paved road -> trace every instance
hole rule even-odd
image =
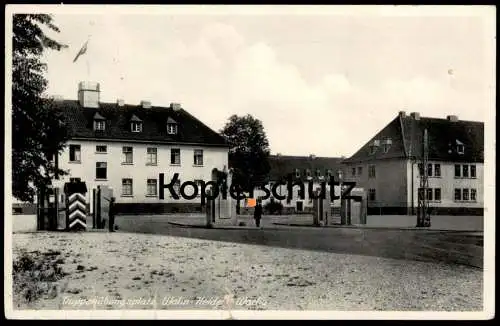
[[[337,253],[375,256],[387,258],[437,262],[452,264],[459,264],[482,268],[483,264],[483,236],[476,233],[462,232],[442,232],[436,231],[339,228],[283,227],[279,227],[259,229],[216,229],[190,228],[174,226],[168,223],[170,218],[149,216],[117,216],[116,224],[121,232],[128,232],[147,233],[250,244],[331,252]]]

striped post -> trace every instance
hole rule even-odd
[[[84,195],[80,193],[74,193],[69,196],[68,201],[69,226],[69,230],[86,229],[86,200]]]
[[[73,231],[86,230],[87,205],[86,201],[85,194],[87,190],[85,184],[86,183],[69,183],[65,185],[65,189],[67,201],[67,223],[66,227],[68,231]]]

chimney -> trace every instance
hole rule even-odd
[[[79,102],[82,107],[91,108],[98,108],[100,99],[100,84],[95,82],[89,82],[81,81],[78,86],[78,98]]]
[[[404,111],[399,111],[399,115],[401,118],[405,118],[406,116],[406,112]]]
[[[122,99],[117,99],[117,104],[119,107],[123,107],[124,105],[124,100]]]
[[[170,108],[174,110],[175,111],[177,111],[181,109],[181,104],[179,103],[171,103],[170,106]]]
[[[413,119],[414,117],[414,120],[420,120],[420,113],[416,112],[413,112],[410,114]]]
[[[143,100],[142,102],[141,100],[141,106],[144,108],[151,108],[151,103],[152,102],[148,101]]]
[[[447,120],[453,122],[457,122],[458,120],[458,116],[454,115],[448,115],[447,118]]]
[[[317,157],[313,154],[311,154],[309,155],[310,159],[314,159],[313,160]]]

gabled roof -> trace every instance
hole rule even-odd
[[[93,119],[96,120],[106,120],[103,116],[98,113],[100,112],[96,112],[94,115]]]
[[[311,172],[311,176],[315,178],[315,173],[318,168],[321,172],[321,175],[325,176],[326,170],[330,169],[334,175],[338,170],[342,168],[341,162],[344,158],[330,157],[322,157],[300,156],[271,155],[269,158],[270,170],[269,176],[271,180],[277,180],[285,176],[289,173],[295,173],[295,169],[299,169],[301,174],[301,178],[305,178],[305,172],[308,168]]]
[[[139,142],[143,141],[148,142],[186,144],[228,147],[224,138],[183,109],[175,110],[169,107],[154,107],[146,108],[136,105],[127,105],[119,106],[115,103],[100,103],[98,108],[87,108],[80,106],[79,102],[75,100],[54,101],[55,106],[62,111],[71,138],[84,139],[95,139],[113,141],[121,140]],[[107,125],[106,130],[97,132],[93,130],[93,118],[96,113],[106,117]],[[139,133],[130,131],[130,121],[135,116],[143,122],[143,131]],[[178,125],[178,132],[174,135],[167,133],[166,123],[170,118],[175,120]]]
[[[423,151],[423,140],[424,130],[427,129],[428,134],[429,156],[429,160],[456,162],[484,162],[484,123],[472,121],[452,121],[444,119],[421,117],[418,120],[411,116],[399,115],[373,137],[352,156],[343,162],[348,163],[363,162],[383,159],[398,158],[404,159],[411,158],[421,159]],[[392,143],[387,153],[383,153],[383,140],[391,137]],[[380,145],[374,154],[370,154],[370,146],[375,140],[380,140]],[[457,141],[464,144],[464,154],[457,153]]]
[[[130,119],[131,122],[142,122],[142,119],[141,119],[134,114],[133,114],[131,118]]]

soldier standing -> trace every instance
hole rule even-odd
[[[109,219],[109,232],[115,232],[114,228],[115,216],[116,212],[115,203],[115,198],[113,197],[111,197],[109,205],[109,213],[108,211]]]

